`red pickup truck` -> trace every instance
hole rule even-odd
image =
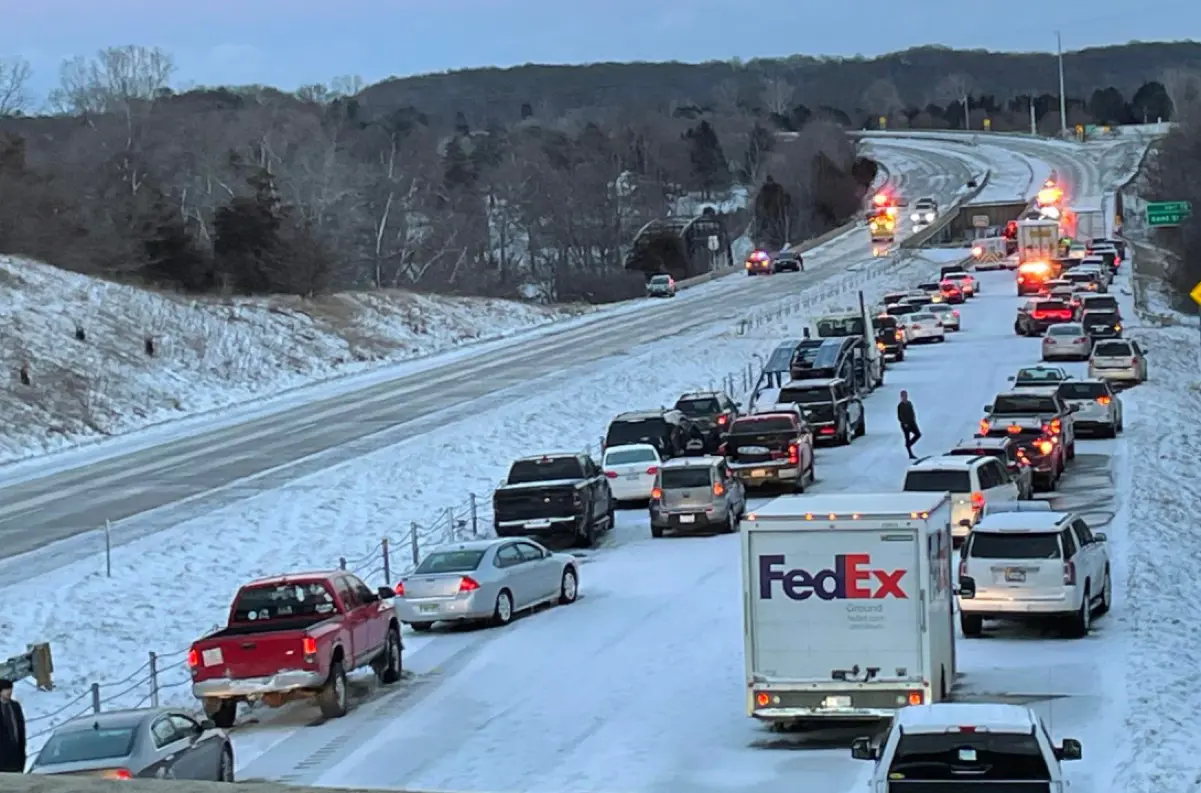
[[[193,643],[188,656],[193,692],[217,727],[228,728],[234,724],[240,701],[261,701],[274,708],[299,697],[314,697],[325,718],[342,717],[348,710],[347,672],[370,664],[382,684],[393,684],[401,678],[403,649],[398,618],[391,600],[396,593],[386,586],[373,591],[357,577],[343,571],[328,573],[302,573],[257,580],[243,586],[233,600],[226,627]]]

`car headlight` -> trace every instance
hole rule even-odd
[[[935,214],[933,213],[927,213],[925,217],[926,222],[933,222],[935,218]]]

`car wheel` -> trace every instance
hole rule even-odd
[[[1014,330],[1015,334],[1021,336],[1026,335],[1020,325],[1020,324],[1015,322],[1014,326]]]
[[[1074,437],[1072,443],[1067,447],[1066,452],[1066,459],[1070,461],[1074,460],[1076,456],[1076,443]]]
[[[387,636],[382,661],[377,671],[377,676],[381,684],[390,685],[399,681],[403,675],[402,644],[399,629],[395,627],[390,627]]]
[[[511,593],[505,588],[498,593],[494,608],[494,612],[491,619],[494,625],[500,627],[506,626],[512,621],[513,615],[513,602]]]
[[[863,437],[866,433],[865,415],[862,414],[856,425],[854,433],[855,437]]]
[[[663,528],[652,524],[651,527],[651,534],[653,538],[660,538],[663,536],[664,532]]]
[[[349,705],[349,694],[345,671],[340,661],[331,662],[329,675],[326,682],[317,695],[317,704],[323,716],[328,719],[340,718],[348,713]]]
[[[562,577],[560,595],[558,601],[560,605],[569,605],[575,602],[578,596],[578,578],[577,574],[572,566],[568,566],[564,571]]]
[[[1083,638],[1087,636],[1091,627],[1091,620],[1090,587],[1086,583],[1080,608],[1068,621],[1065,632],[1070,638]]]
[[[1097,607],[1094,616],[1100,616],[1109,612],[1111,606],[1112,592],[1112,584],[1109,566],[1107,566],[1104,573],[1103,587],[1100,604]]]
[[[220,756],[216,777],[216,781],[224,783],[235,783],[235,778],[234,763],[232,750],[228,744],[222,748]]]
[[[414,622],[409,624],[412,629],[417,632],[423,632],[428,631],[433,628],[434,622]]]
[[[965,637],[978,637],[982,634],[983,626],[983,618],[979,615],[966,614],[961,612],[960,617],[961,629]]]

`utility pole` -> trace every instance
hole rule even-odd
[[[1061,137],[1066,138],[1067,126],[1065,85],[1062,40],[1061,32],[1056,31],[1057,45],[1058,70],[1059,90],[1059,100],[1061,120]]]
[[[1032,136],[1037,136],[1037,118],[1035,102],[1035,95],[1033,89],[1031,92],[1029,104],[1030,132]]]
[[[965,90],[962,100],[963,100],[964,111],[965,131],[971,131],[970,112],[970,97],[969,92]]]

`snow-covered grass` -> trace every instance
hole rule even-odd
[[[432,514],[470,492],[487,493],[502,476],[512,456],[543,450],[595,446],[611,417],[620,411],[668,403],[686,389],[716,385],[730,378],[736,391],[744,386],[742,374],[755,354],[768,354],[780,339],[797,336],[815,313],[854,305],[859,288],[870,301],[892,288],[913,283],[966,252],[941,250],[897,260],[867,260],[862,271],[838,276],[813,289],[779,299],[737,321],[643,347],[590,369],[569,371],[488,397],[489,406],[467,424],[460,422],[171,528],[114,550],[112,578],[105,577],[102,558],[69,565],[36,581],[0,590],[0,636],[8,637],[9,652],[23,649],[15,643],[30,637],[50,642],[55,652],[56,691],[38,693],[22,685],[21,694],[34,734],[87,708],[89,684],[101,680],[105,708],[138,704],[151,692],[145,670],[135,671],[151,650],[160,650],[159,677],[163,702],[191,700],[181,654],[190,641],[224,618],[230,596],[242,581],[283,570],[328,567],[341,555],[369,555],[381,537],[393,537],[398,570],[408,547],[397,524],[410,514]],[[363,574],[380,584],[378,555],[361,562]],[[414,476],[414,459],[422,460],[420,476]]]
[[[385,362],[411,359],[483,339],[495,338],[585,311],[582,307],[546,307],[513,301],[436,297],[396,291],[344,294],[311,301],[295,299],[195,299],[103,281],[23,259],[0,257],[0,364],[6,372],[0,383],[0,463],[24,458],[364,370]],[[23,386],[19,373],[25,364],[32,383]],[[146,352],[146,339],[153,339],[153,357]]]

